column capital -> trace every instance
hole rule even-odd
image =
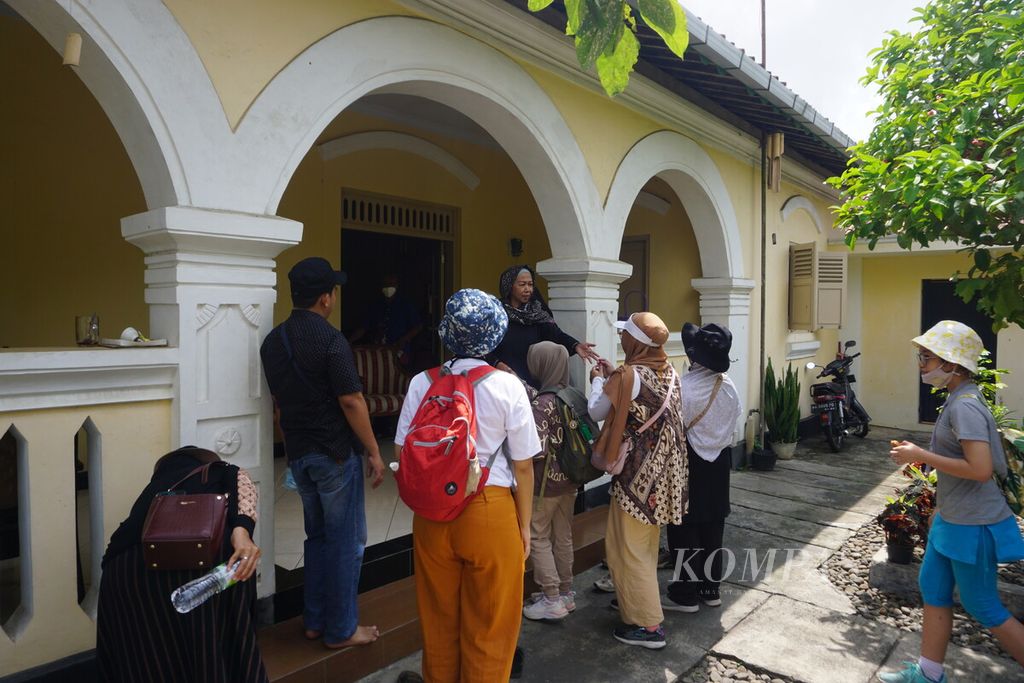
[[[230,254],[236,256],[272,259],[284,250],[299,243],[302,237],[302,224],[293,220],[270,216],[178,206],[168,206],[129,216],[121,220],[122,237],[149,255],[171,252]]]
[[[748,294],[755,286],[754,280],[742,278],[719,277],[717,278],[695,278],[691,280],[691,285],[702,294]]]
[[[628,278],[632,271],[631,265],[618,260],[591,258],[569,259],[560,259],[552,258],[536,263],[536,272],[551,282],[578,281],[602,282],[616,285]]]

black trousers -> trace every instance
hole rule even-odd
[[[708,462],[695,453],[693,447],[687,442],[689,473],[689,509],[681,525],[667,525],[668,544],[673,557],[673,570],[678,564],[680,551],[693,576],[683,565],[676,581],[669,582],[668,593],[673,599],[692,598],[701,590],[712,588],[716,590],[722,579],[723,554],[722,550],[725,520],[730,511],[729,494],[729,479],[731,463],[731,448],[723,449],[716,460]]]
[[[694,597],[702,590],[717,589],[722,579],[723,554],[722,549],[725,519],[700,522],[689,520],[679,525],[669,525],[667,530],[669,547],[673,555],[673,577],[679,580],[669,582],[668,595],[677,601]],[[680,568],[678,575],[674,574],[676,566]],[[680,556],[684,564],[680,566]]]

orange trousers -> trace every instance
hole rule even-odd
[[[417,600],[423,639],[422,675],[426,683],[494,683],[508,680],[522,619],[524,552],[514,500],[508,488],[488,486],[451,522],[436,522],[414,515],[413,535]]]

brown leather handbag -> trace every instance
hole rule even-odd
[[[203,482],[207,482],[210,463],[197,468],[165,491],[158,493],[151,503],[142,531],[143,555],[147,569],[159,570],[209,569],[218,564],[224,538],[228,506],[228,493],[185,494],[176,492],[177,487],[194,475],[201,473]]]

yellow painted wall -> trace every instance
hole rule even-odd
[[[671,207],[663,216],[646,208],[635,205],[628,218],[624,236],[649,236],[649,309],[661,317],[671,332],[679,332],[684,322],[689,321],[699,323],[699,293],[689,284],[692,279],[701,276],[700,256],[690,221],[678,198],[671,192],[658,191],[657,196],[671,200]],[[636,299],[631,299],[632,309],[638,304]]]
[[[496,294],[499,273],[514,263],[534,264],[551,256],[542,219],[525,181],[504,151],[417,130],[348,111],[330,125],[326,140],[356,132],[388,130],[410,133],[434,142],[466,164],[480,179],[480,185],[471,190],[433,162],[399,151],[363,151],[324,162],[316,150],[310,152],[300,165],[282,199],[278,214],[304,223],[303,243],[283,253],[278,259],[279,304],[275,308],[275,321],[281,321],[291,311],[287,272],[298,260],[313,255],[322,255],[337,265],[340,261],[340,201],[342,187],[456,206],[461,208],[461,249],[457,259],[456,286],[476,287]],[[513,259],[509,254],[507,243],[512,235],[524,239],[524,254]],[[340,322],[340,311],[331,320],[337,326]]]
[[[163,0],[192,42],[218,94],[231,128],[235,127],[267,83],[299,54],[312,44],[340,28],[374,16],[411,15],[409,10],[388,0],[247,0]]]
[[[949,253],[932,255],[900,255],[863,257],[863,346],[865,361],[858,373],[862,377],[861,388],[863,402],[877,424],[907,429],[929,428],[918,423],[918,401],[919,373],[910,339],[920,334],[921,318],[921,281],[925,279],[942,279],[970,266],[969,260],[961,254]],[[1001,331],[998,336],[997,365],[1012,372],[1004,380],[1009,387],[1001,393],[1003,400],[1013,411],[1018,420],[1024,413],[1024,331],[1015,326]]]
[[[0,413],[0,435],[14,425],[27,444],[28,494],[22,499],[32,506],[30,517],[33,617],[14,643],[5,636],[0,638],[0,676],[36,666],[94,648],[95,644],[95,623],[77,604],[76,566],[74,437],[87,418],[91,418],[102,437],[102,453],[93,455],[91,467],[102,467],[102,492],[92,492],[94,504],[103,504],[104,543],[129,512],[131,505],[150,479],[155,460],[170,449],[172,412],[169,400],[148,402],[4,413]]]
[[[602,200],[606,199],[619,164],[631,148],[644,137],[663,128],[655,122],[617,103],[602,92],[593,91],[532,65],[520,62],[521,66],[530,74],[551,99],[575,137],[585,157],[598,193]]]
[[[102,335],[116,336],[130,324],[145,330],[149,314],[143,298],[143,253],[120,237],[120,218],[146,210],[141,188],[121,142],[99,105],[71,69],[61,66],[61,57],[25,21],[0,13],[0,59],[11,67],[0,70],[0,91],[5,93],[0,111],[0,204],[3,208],[4,257],[0,275],[0,347],[74,346],[74,315],[99,313]]]

